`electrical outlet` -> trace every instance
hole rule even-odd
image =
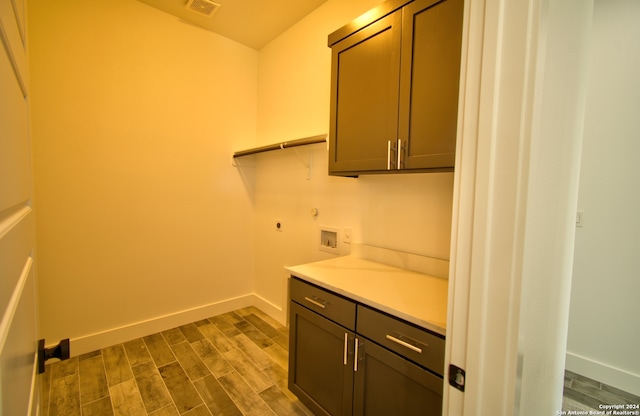
[[[343,242],[349,244],[352,242],[352,229],[349,227],[345,227],[343,230]]]
[[[576,214],[576,227],[583,227],[584,223],[584,211],[580,210],[578,210]]]

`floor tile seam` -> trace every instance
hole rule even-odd
[[[175,363],[179,366],[184,373],[187,379],[192,387],[198,395],[198,396],[209,412],[208,406],[206,406],[206,403],[203,398],[200,394],[193,381],[189,376],[187,372],[184,367],[176,357]],[[171,398],[171,401],[177,409],[178,407],[170,392],[165,380],[160,373],[160,377],[162,380],[169,397]],[[180,413],[179,409],[178,412],[181,416],[191,410],[190,408],[187,412]],[[158,368],[158,374],[159,372],[159,366]],[[209,374],[212,375],[214,374]]]
[[[240,412],[244,415],[244,412],[241,410],[242,408],[241,404],[236,401],[230,391],[226,388],[224,383],[220,382],[218,378],[215,379],[217,380],[219,384],[222,389]],[[238,377],[242,378],[241,374],[233,367],[232,366],[233,370],[232,371],[220,377],[220,378],[224,377],[233,373],[237,373]],[[246,384],[246,382],[243,377],[243,382],[244,380]]]
[[[243,349],[239,346],[235,346],[237,347],[235,349],[243,353],[248,359],[251,362],[261,371],[263,371],[271,365],[275,363],[275,362],[263,349],[250,338],[245,335],[246,338],[256,346],[258,347],[261,352],[263,352],[268,359],[269,361],[269,365],[268,365],[263,368],[262,365],[255,361],[252,357],[247,354],[245,354]],[[236,343],[234,340],[234,345],[238,345]]]
[[[211,345],[217,352],[221,357],[223,353],[223,351],[219,348],[217,347],[215,342],[211,339],[205,335],[204,340],[208,341]],[[221,331],[220,331],[227,341],[227,342],[231,343],[230,339]]]
[[[266,404],[267,408],[274,414],[272,415],[277,415],[276,409],[273,408],[268,401],[265,400],[259,392],[258,395],[262,401]],[[275,386],[276,388],[279,386]],[[264,391],[267,389],[263,390]]]
[[[286,367],[284,367],[277,361],[267,352],[265,351],[266,354],[270,357],[273,362],[273,364],[277,365],[284,369],[286,371],[288,371],[288,366]],[[276,344],[273,345],[266,348],[268,348],[275,347],[280,349],[284,352],[286,357],[287,357],[287,364],[288,362],[288,351]]]
[[[270,316],[262,311],[258,308],[256,308],[259,313],[255,313],[253,314],[278,332],[281,333],[281,329],[288,329],[287,327]],[[273,320],[274,322],[273,323],[277,325],[277,327],[275,326],[269,321]],[[261,315],[265,315],[264,319]]]
[[[570,410],[598,410],[577,400],[569,397],[563,396],[562,405],[562,411],[566,408]]]
[[[260,393],[273,386],[278,384],[275,381],[264,372],[267,367],[265,367],[265,369],[260,368],[251,358],[240,349],[236,349],[249,360],[248,361],[254,364],[256,368],[257,369],[258,369],[260,374],[265,376],[271,383],[270,385],[259,391],[253,388],[253,387],[242,375],[236,368],[236,371],[240,376],[247,383],[251,389],[259,395]]]
[[[208,375],[213,375],[213,373],[212,372],[204,362],[202,358],[196,351],[193,347],[193,343],[188,341],[187,339],[179,344],[184,343],[185,343],[189,346],[196,356],[202,365],[206,368],[209,373]],[[180,361],[176,354],[172,349],[175,357],[176,355],[176,360],[180,365],[182,369],[190,380],[191,378],[185,368]],[[199,340],[197,341],[193,341],[196,342],[201,341]],[[178,344],[174,344],[174,345],[178,345]],[[206,374],[205,376],[202,377],[206,377]]]
[[[624,404],[628,402],[628,399],[616,393],[605,390],[597,389],[594,391],[583,391],[583,389],[577,388],[571,388],[570,391],[579,393],[594,400],[598,400],[605,404]],[[621,403],[612,403],[617,400]]]
[[[208,337],[205,336],[202,340],[194,341],[194,342],[190,344],[196,354],[204,364],[204,357],[199,353],[198,352],[196,348],[194,348],[194,344],[195,344],[202,341],[207,341],[219,356],[224,358],[223,353],[220,349],[216,347],[215,343],[211,341]],[[205,367],[206,365],[208,369],[208,367],[205,362]]]
[[[218,380],[215,376],[211,371],[205,364],[205,366],[209,372],[209,374],[203,376],[196,379],[192,379],[186,371],[180,362],[178,360],[178,364],[187,377],[187,378],[198,394],[199,394],[198,389],[196,388],[194,383],[207,377],[210,376],[214,377],[214,379]],[[202,397],[201,398],[205,404],[207,404],[206,403]]]
[[[603,383],[601,390],[619,396],[624,399],[630,400],[633,402],[630,404],[640,404],[640,396],[635,395],[631,393]]]
[[[165,331],[162,331],[158,333],[162,338],[169,348],[169,349],[174,357],[175,361],[177,361],[177,358],[171,347],[171,345],[163,333]]]
[[[192,379],[187,375],[188,378],[191,383],[193,384],[199,381],[204,379],[205,378],[210,376],[217,380],[217,379],[214,374],[210,372],[210,373],[201,377],[195,378],[197,379]]]
[[[218,354],[225,362],[233,367],[229,361],[224,355],[225,353],[216,346],[216,343],[211,340],[205,335],[203,334],[204,338],[203,339],[209,342],[213,348]],[[238,349],[237,345],[225,333],[216,326],[213,322],[209,321],[216,329],[218,329],[226,341],[232,346],[234,350]],[[200,360],[204,363],[203,357],[194,349],[194,351]],[[209,367],[205,363],[205,366],[214,377],[219,378],[215,376]],[[193,349],[193,344],[203,340],[199,340],[191,343],[190,344]],[[227,351],[227,353],[231,351]]]
[[[130,367],[133,373],[133,367],[150,362],[154,363],[153,362],[153,358],[150,353],[147,345],[142,336],[139,338],[135,338],[131,340],[127,341],[130,342],[139,339],[141,340],[149,358],[145,361],[139,362],[134,365],[130,356],[130,355],[125,346],[125,343],[122,343],[126,355],[129,362]]]
[[[129,370],[132,378],[135,380],[135,374],[134,376],[132,365],[123,343],[119,344],[114,345],[117,346],[122,346],[122,349],[124,353],[124,359],[125,357],[127,367]],[[108,381],[109,381],[107,375],[106,369],[106,365],[103,354],[101,354],[102,360],[104,367],[105,372],[105,376],[107,379],[107,386],[110,388]],[[114,384],[114,386],[122,383],[129,380],[123,380],[118,383]]]
[[[217,375],[213,374],[213,377],[217,380],[219,381],[221,378],[225,377],[234,372],[238,372],[237,371],[231,364],[229,364],[231,369],[230,371],[226,372],[223,374]]]
[[[242,355],[249,362],[254,365],[257,370],[262,373],[264,372],[264,369],[261,369],[246,353],[245,355],[244,351],[240,348],[237,347],[232,350],[227,352],[228,353],[232,353],[230,352],[236,351]],[[227,361],[236,372],[242,377],[242,376],[239,370],[233,363],[233,362],[227,359]],[[243,380],[247,381],[243,376]]]
[[[622,399],[633,400],[640,402],[640,397],[634,395],[628,392],[616,388],[600,381],[572,372],[568,370],[565,370],[565,376],[570,379],[570,387],[575,389],[573,381],[575,381],[581,385],[586,386],[590,386],[599,391],[606,392],[618,396]],[[598,383],[598,386],[593,385]]]
[[[79,410],[80,414],[82,414],[81,408],[82,410],[81,394],[80,387],[81,389],[80,374],[79,365],[79,361],[76,356],[75,359],[75,366],[74,364],[75,369],[75,373],[77,377],[78,388],[77,389],[77,395]]]
[[[151,361],[155,367],[159,368],[160,367],[169,364],[173,361],[167,362],[160,365],[157,363],[155,358],[151,352],[150,346],[145,338],[156,335],[159,335],[165,343],[170,350],[172,355],[173,355],[174,360],[177,360],[170,347],[170,346],[161,332],[157,332],[157,333],[150,334],[146,336],[142,337],[143,342],[148,351],[151,358]]]
[[[154,361],[153,365],[155,368],[159,370],[161,368],[174,363],[178,362],[177,358],[172,361],[164,363],[161,365],[157,365]]]
[[[113,411],[113,401],[110,394],[108,394],[106,395],[101,397],[94,400],[88,401],[89,402],[80,403],[80,407],[83,407],[104,399],[108,397],[111,403],[112,409]]]
[[[166,407],[172,404],[177,410],[177,406],[171,395],[167,386],[164,379],[161,374],[159,368],[177,361],[177,359],[169,363],[163,364],[162,366],[158,366],[155,362],[152,356],[151,360],[152,368],[160,379],[164,388],[166,395],[170,400],[171,403],[167,405],[160,408]],[[141,400],[146,413],[148,416],[151,412],[147,408],[147,406],[145,402],[142,398],[141,390],[132,367],[133,378],[136,385],[136,388]],[[135,365],[137,366],[148,363],[148,361]],[[145,341],[145,346],[148,350],[148,347]],[[154,412],[160,409],[155,409]]]
[[[236,342],[232,340],[229,336],[223,333],[225,337],[231,344],[235,346],[234,350],[235,349],[245,357],[259,370],[261,374],[265,374],[264,372],[267,367],[261,368],[251,357],[244,353],[242,349],[237,346]],[[260,392],[256,391],[251,384],[247,381],[233,364],[232,362],[227,359],[224,355],[221,355],[230,365],[233,370],[231,371],[235,371],[251,389],[259,395]],[[263,350],[258,344],[254,342],[251,338],[247,337],[249,340],[261,350]],[[271,362],[270,365],[277,364],[272,358],[265,353],[268,357]],[[272,384],[270,385],[277,385],[277,383],[269,377],[267,377]],[[250,322],[243,318],[242,319],[246,322],[255,328]],[[225,376],[224,375],[220,376],[215,378],[217,379]],[[260,333],[264,334],[263,332],[256,328]],[[260,391],[262,391],[272,386],[269,386]],[[241,330],[239,334],[244,334]],[[224,318],[228,320],[226,316]]]
[[[48,387],[48,391],[46,396],[48,399],[46,404],[47,408],[44,414],[48,416],[50,413],[51,397],[52,397],[51,393],[52,385],[51,378],[52,378],[50,373],[49,378]],[[48,370],[52,372],[52,367],[50,364]],[[45,372],[46,374],[47,367],[46,365],[45,368]],[[41,395],[45,393],[41,391]]]
[[[178,328],[182,335],[184,339],[184,341],[190,343],[198,341],[205,338],[204,334],[200,331],[199,327],[193,322],[191,323],[187,324],[179,327]],[[191,341],[185,332],[182,328],[188,326],[188,325],[192,325],[202,338],[198,339],[194,341]]]
[[[267,347],[263,347],[259,344],[251,337],[248,336],[245,332],[241,331],[239,332],[241,333],[233,336],[235,337],[239,335],[243,335],[261,350],[263,351],[267,348],[278,344],[274,342],[273,341],[273,338],[269,337],[268,334],[265,333],[255,326],[249,321],[248,321],[244,319],[243,320],[258,332],[263,335],[266,340],[272,341],[273,343]],[[235,341],[231,340],[228,336],[227,338],[232,342],[235,344]]]
[[[276,338],[285,334],[281,333],[279,329],[274,327],[268,322],[264,320],[257,315],[253,314],[259,319],[260,319],[267,325],[276,331],[279,334],[272,336],[274,337],[270,336],[252,323],[252,322],[245,319],[244,320],[261,334],[267,339],[273,342],[274,345],[279,345],[273,340]]]
[[[111,406],[112,411],[115,415],[115,412],[113,400],[111,396],[110,386],[109,385],[109,381],[107,375],[106,365],[104,361],[104,354],[102,353],[102,349],[100,349],[100,355],[99,353],[101,364],[102,362],[102,369],[104,374],[106,386],[107,388],[107,393],[108,393],[106,397],[109,397],[109,399]],[[125,356],[127,359],[127,363],[129,363],[128,358],[126,355],[126,350],[123,344],[123,348],[125,351]],[[80,375],[79,366],[78,368],[78,373],[80,377]],[[82,407],[83,406],[81,402],[81,409]],[[132,375],[133,377],[133,372]]]
[[[154,410],[151,412],[146,411],[146,406],[145,408],[145,412],[147,415],[148,416],[155,413],[155,414],[159,414],[159,411],[166,408],[171,407],[173,407],[179,416],[180,413],[177,409],[177,407],[173,401],[172,399],[171,403],[165,405],[159,408]]]
[[[189,379],[190,382],[192,386],[200,398],[204,407],[206,408],[209,413],[209,414],[213,415],[212,411],[207,404],[204,397],[203,396],[200,392],[198,388],[194,384],[196,380],[193,380]],[[204,377],[197,379],[201,380],[208,376],[204,376]],[[215,375],[214,377],[212,373],[211,375],[215,380]]]
[[[133,376],[133,382],[135,386],[138,401],[141,403],[144,410],[148,416],[149,412],[143,399],[142,396],[139,384],[134,372],[133,371],[133,366],[130,365],[132,374]],[[112,407],[114,411],[114,415],[115,413],[115,407],[113,403],[113,399],[111,399],[112,403]],[[139,365],[143,363],[138,364]],[[154,367],[155,369],[155,364]],[[157,372],[157,367],[156,370]],[[166,390],[166,385],[165,388]]]
[[[260,396],[259,392],[256,392],[251,385],[242,375],[238,370],[234,367],[233,371],[227,374],[236,373],[238,377],[242,379],[245,384],[255,393],[259,400],[261,400],[271,411],[271,408],[265,400]],[[224,383],[219,382],[220,385],[230,399],[236,406],[237,409],[244,415],[242,409],[244,406],[236,401],[230,391],[225,387]],[[225,376],[221,376],[221,378],[223,377]],[[276,412],[271,412],[274,413]]]
[[[592,388],[595,390],[602,390],[602,383],[595,380],[587,380],[573,379],[574,382],[579,384],[580,385]]]
[[[263,335],[264,335],[266,339],[272,340],[276,337],[272,337],[267,334],[259,328],[252,323],[253,322],[246,320],[243,316],[243,320]],[[262,320],[264,323],[268,325],[272,328],[277,331],[277,329],[272,326],[267,322],[263,320],[258,316],[254,314],[257,318]],[[279,336],[280,334],[276,335]]]

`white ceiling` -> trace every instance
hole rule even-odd
[[[144,3],[175,16],[182,20],[218,34],[258,50],[328,0],[212,0],[221,5],[212,17],[207,17],[187,9],[185,6],[188,0],[138,0]]]

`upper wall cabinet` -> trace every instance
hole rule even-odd
[[[463,0],[389,0],[329,36],[329,45],[332,49],[331,88],[331,112],[329,141],[329,174],[347,176],[371,173],[450,171],[454,168],[456,140],[463,13]]]

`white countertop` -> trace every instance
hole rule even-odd
[[[446,331],[448,288],[448,280],[356,257],[351,255],[295,266],[285,267],[291,274],[309,282],[405,320],[444,336]]]

